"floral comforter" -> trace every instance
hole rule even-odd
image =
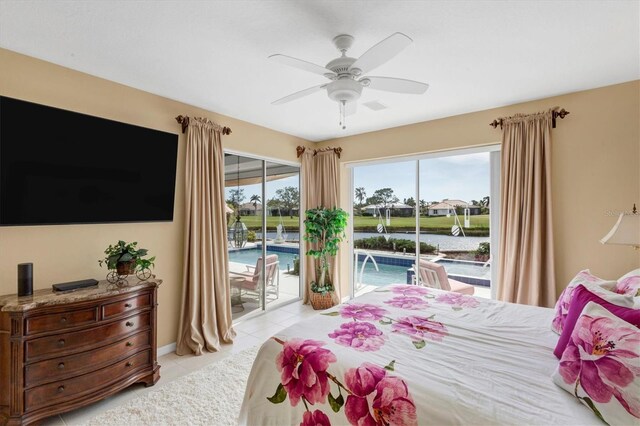
[[[494,301],[411,285],[392,285],[362,296],[287,328],[264,343],[252,367],[240,415],[240,425],[350,425],[535,424],[599,424],[597,418],[569,394],[555,385],[550,378],[558,362],[552,352],[558,337],[549,329],[554,310]]]

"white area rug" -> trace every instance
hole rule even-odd
[[[221,360],[173,381],[143,396],[134,399],[118,407],[108,410],[90,420],[89,425],[137,426],[142,425],[237,425],[237,418],[240,410],[249,373],[259,348],[257,346]]]

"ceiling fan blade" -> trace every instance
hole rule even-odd
[[[425,93],[429,86],[428,84],[406,79],[383,77],[366,77],[362,80],[369,80],[370,82],[367,87],[372,89],[407,94],[421,94]]]
[[[283,64],[300,69],[306,71],[321,75],[326,77],[329,73],[332,77],[333,76],[337,75],[332,71],[326,68],[303,60],[280,54],[275,54],[268,57],[270,59]]]
[[[360,75],[364,74],[383,64],[394,57],[410,44],[411,44],[413,40],[404,34],[397,32],[388,37],[372,47],[362,55],[351,65],[350,70],[356,69],[360,69]]]
[[[345,104],[345,115],[347,116],[354,115],[357,111],[357,103],[356,101],[352,101]]]
[[[295,100],[319,91],[328,85],[328,83],[316,86],[299,91],[272,102],[272,105],[279,105]]]

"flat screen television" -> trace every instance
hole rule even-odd
[[[10,98],[0,96],[0,226],[173,221],[178,135]]]

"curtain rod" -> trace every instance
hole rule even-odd
[[[556,120],[559,116],[560,119],[564,119],[566,115],[570,114],[570,112],[565,110],[563,107],[562,109],[558,111],[556,110],[552,111],[552,128],[556,128]],[[498,127],[499,125],[502,130],[504,118],[499,118],[492,121],[494,122],[489,123],[490,126],[494,127],[494,129]]]
[[[314,157],[317,153],[321,152],[330,151],[332,150],[338,157],[339,159],[341,156],[342,148],[338,147],[339,148],[335,148],[327,147],[328,148],[320,149],[314,149],[313,152]],[[297,158],[298,158],[305,152],[306,148],[301,146],[296,147],[297,154]]]
[[[178,115],[180,116],[175,117],[176,121],[181,124],[182,129],[182,133],[185,133],[186,129],[188,126],[190,121],[190,117],[188,116]],[[232,132],[231,128],[227,127],[222,127],[222,134],[224,135],[228,135],[232,133]]]

